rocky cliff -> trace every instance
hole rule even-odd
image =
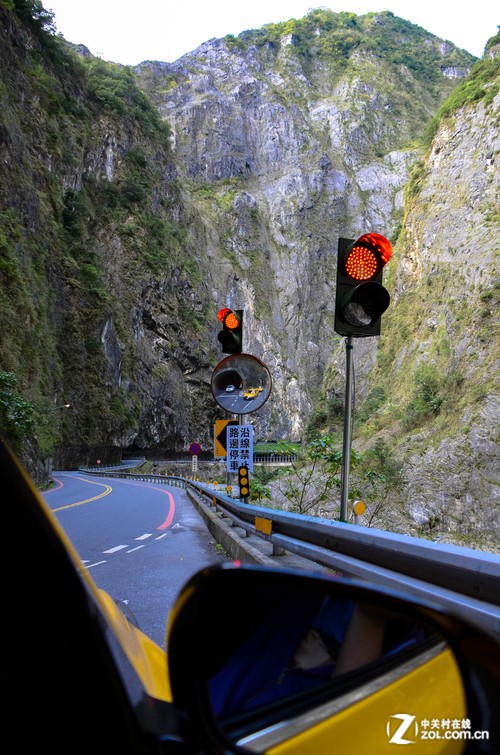
[[[300,439],[313,432],[340,431],[345,369],[344,342],[333,332],[337,239],[375,231],[390,237],[395,251],[386,275],[392,301],[379,338],[355,339],[356,400],[354,446],[374,452],[398,469],[398,484],[385,490],[398,516],[425,531],[454,531],[465,538],[482,531],[488,543],[498,539],[497,367],[498,339],[494,320],[498,211],[498,39],[491,40],[483,60],[474,66],[471,56],[388,12],[363,15],[316,10],[301,19],[210,42],[172,64],[148,61],[133,70],[94,59],[84,47],[74,48],[0,0],[2,81],[0,122],[1,228],[0,371],[16,375],[20,392],[33,408],[36,430],[28,461],[52,454],[58,467],[119,457],[122,452],[153,455],[184,449],[192,439],[211,449],[213,421],[222,414],[210,392],[211,373],[219,358],[216,312],[223,305],[245,310],[244,350],[261,358],[272,372],[273,394],[252,419],[258,437]],[[61,415],[56,408],[68,400],[73,408]]]
[[[207,226],[198,246],[213,251],[212,282],[216,306],[227,305],[244,308],[246,321],[245,349],[263,359],[273,374],[273,402],[263,408],[256,420],[261,436],[299,438],[319,395],[324,369],[340,340],[333,331],[334,287],[338,236],[356,237],[369,230],[394,236],[403,215],[403,195],[411,167],[418,155],[416,140],[449,91],[468,73],[470,61],[450,45],[387,13],[361,17],[316,10],[300,22],[274,25],[223,40],[212,40],[172,65],[147,61],[136,69],[141,83],[172,130],[172,147],[179,177]]]

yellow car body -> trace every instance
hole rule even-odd
[[[269,734],[267,744],[264,737],[259,744],[268,755],[331,755],[333,748],[340,753],[393,753],[395,747],[387,733],[387,724],[395,713],[400,713],[397,701],[412,700],[411,711],[417,721],[428,719],[430,711],[439,711],[440,718],[462,720],[465,716],[466,709],[460,677],[456,664],[450,651],[444,651],[426,664],[405,675],[393,683],[356,701],[345,701],[345,706],[336,711],[335,715],[327,715],[323,721],[302,728],[300,720],[296,726],[283,727],[280,735],[284,740],[274,744]],[[442,740],[432,743],[432,752],[453,755],[464,752],[464,742],[453,740]],[[442,691],[445,684],[450,692],[449,698],[443,699]],[[419,740],[413,740],[418,747]]]
[[[244,399],[248,400],[251,399],[256,398],[263,389],[262,387],[255,387],[253,388],[249,388],[244,394]]]

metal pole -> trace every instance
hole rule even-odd
[[[344,416],[343,442],[342,457],[341,480],[341,492],[340,521],[347,522],[347,507],[349,491],[349,477],[352,437],[352,398],[353,394],[352,383],[353,347],[352,336],[348,336],[345,341],[346,345],[346,374],[345,393]]]

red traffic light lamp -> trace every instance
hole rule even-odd
[[[381,316],[389,306],[390,296],[382,284],[383,269],[392,255],[392,248],[388,239],[378,233],[368,233],[355,240],[340,238],[338,244],[337,278],[336,289],[335,320],[334,331],[341,335],[359,337],[363,337],[380,335]]]
[[[242,352],[243,344],[243,310],[232,310],[228,308],[224,308],[218,311],[218,318],[222,324],[222,329],[218,335],[218,339],[222,346],[223,353],[232,354],[238,354]]]

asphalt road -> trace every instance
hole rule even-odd
[[[44,498],[57,517],[96,584],[116,599],[124,601],[135,616],[141,629],[160,646],[164,647],[167,616],[181,588],[190,576],[207,565],[227,560],[227,556],[216,549],[216,544],[201,517],[182,489],[144,482],[88,476],[73,472],[60,471],[53,474],[55,485],[53,489],[44,493]]]

